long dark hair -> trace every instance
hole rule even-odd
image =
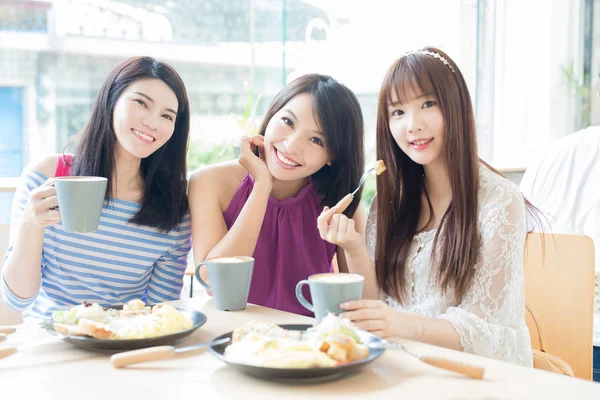
[[[136,224],[154,227],[163,232],[168,232],[179,225],[188,209],[186,155],[188,143],[190,114],[188,98],[184,84],[177,72],[170,66],[149,57],[134,57],[123,61],[110,71],[99,92],[86,127],[81,131],[81,138],[75,154],[72,170],[74,176],[101,176],[109,179],[106,194],[108,200],[112,194],[112,179],[115,168],[114,153],[116,138],[113,128],[113,111],[118,99],[128,86],[141,79],[159,79],[169,86],[178,99],[178,110],[173,135],[164,145],[148,157],[141,160],[140,172],[143,179],[143,195],[140,209],[130,221]]]
[[[303,93],[311,93],[313,101],[313,112],[320,131],[324,133],[328,154],[331,160],[331,166],[326,165],[312,175],[312,180],[323,199],[322,205],[331,207],[346,195],[356,189],[364,169],[364,123],[360,104],[352,91],[329,76],[317,74],[308,74],[295,79],[283,88],[274,98],[260,126],[258,133],[264,136],[268,124],[272,117],[279,111],[294,97]],[[355,196],[353,201],[343,214],[350,217],[353,215],[360,203],[362,189]]]

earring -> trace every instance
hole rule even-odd
[[[328,166],[331,166],[332,164],[329,160],[327,163]]]

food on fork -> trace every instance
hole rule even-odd
[[[369,353],[368,348],[361,342],[357,333],[357,329],[349,320],[329,314],[319,324],[305,332],[284,329],[275,324],[259,321],[251,321],[233,331],[232,344],[225,349],[225,356],[232,361],[247,364],[275,368],[298,368],[331,367],[358,360],[368,357]]]
[[[52,318],[54,329],[57,333],[76,336],[85,336],[97,339],[110,340],[137,339],[162,336],[182,331],[192,327],[193,323],[179,311],[169,304],[161,304],[153,307],[147,306],[140,300],[132,300],[124,305],[122,310],[106,309],[95,303],[85,303],[63,311],[55,311]]]
[[[382,173],[387,169],[383,161],[384,160],[378,160],[373,167],[366,170],[361,177],[358,187],[351,193],[350,193],[340,200],[334,207],[336,211],[334,212],[339,214],[343,213],[352,202],[354,198],[354,196],[359,190],[366,180],[366,178],[374,172],[378,175]]]
[[[376,175],[380,175],[382,173],[387,169],[383,161],[384,160],[378,160],[377,162],[376,160],[375,167]]]

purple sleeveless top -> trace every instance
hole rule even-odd
[[[320,194],[310,182],[300,191],[296,197],[280,200],[270,197],[267,206],[262,226],[254,253],[255,263],[249,297],[250,303],[294,313],[313,316],[313,314],[302,306],[296,298],[295,289],[297,283],[313,274],[332,271],[332,259],[337,247],[321,239],[317,227],[317,218],[322,210]],[[223,214],[228,230],[232,227],[253,189],[254,179],[249,173],[241,183],[227,209]],[[310,299],[308,289],[304,289],[305,298]]]

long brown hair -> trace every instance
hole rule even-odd
[[[99,91],[87,125],[81,133],[81,137],[74,159],[72,174],[78,176],[99,176],[108,178],[106,197],[109,201],[113,195],[112,178],[115,170],[114,149],[117,140],[113,128],[113,110],[120,96],[132,83],[144,79],[158,79],[167,84],[176,95],[178,102],[178,110],[173,135],[162,147],[141,161],[140,172],[144,182],[144,186],[140,209],[130,222],[140,225],[154,227],[163,232],[168,232],[181,224],[188,209],[186,156],[189,134],[190,111],[187,93],[183,81],[175,70],[167,64],[148,57],[132,57],[121,62],[110,71]]]
[[[322,205],[332,207],[346,195],[356,189],[364,169],[364,123],[360,105],[354,93],[345,86],[329,76],[317,74],[308,74],[295,79],[283,88],[273,99],[258,131],[259,134],[264,136],[268,124],[272,117],[278,112],[294,97],[303,93],[308,93],[312,95],[313,103],[313,113],[320,130],[324,133],[328,154],[331,160],[331,165],[326,165],[312,175],[312,182],[322,196]],[[354,197],[353,201],[343,214],[351,218],[359,205],[362,192],[362,188]]]
[[[443,157],[446,161],[452,192],[452,201],[442,218],[435,235],[432,256],[438,265],[437,282],[443,292],[451,289],[459,299],[468,290],[474,275],[474,268],[478,255],[479,232],[477,219],[480,164],[477,151],[475,118],[470,96],[465,80],[455,63],[441,50],[434,48],[424,48],[445,58],[449,64],[429,55],[413,52],[403,55],[390,67],[384,78],[378,101],[376,137],[377,141],[377,158],[383,160],[388,168],[387,172],[377,179],[377,236],[375,260],[377,281],[384,292],[401,301],[405,298],[405,271],[412,240],[417,231],[419,218],[422,210],[421,194],[425,192],[423,176],[424,172],[423,166],[412,161],[396,144],[390,132],[387,107],[394,93],[401,104],[411,100],[406,97],[412,93],[433,93],[441,108],[445,125],[445,145]],[[430,219],[434,215],[430,204]]]

